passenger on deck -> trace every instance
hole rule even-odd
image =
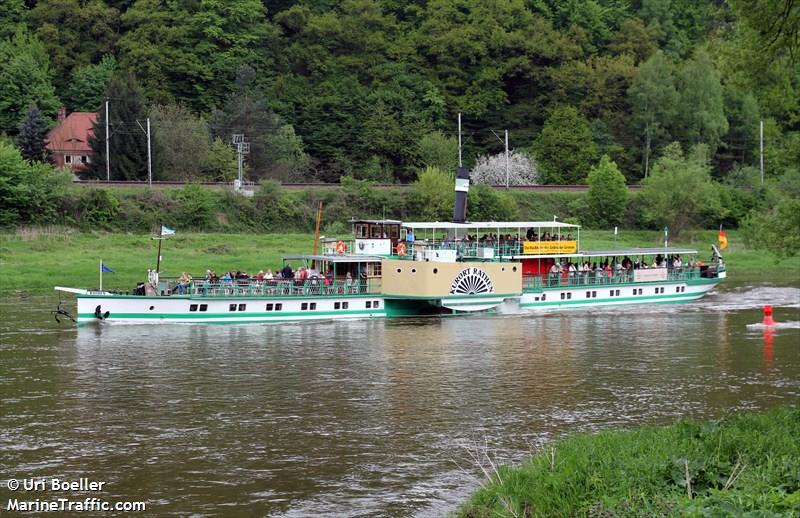
[[[288,262],[281,271],[281,277],[285,280],[294,278],[294,273],[290,264]]]
[[[413,243],[415,241],[415,237],[413,229],[409,229],[406,234],[406,241],[409,242]]]

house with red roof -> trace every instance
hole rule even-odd
[[[89,138],[93,133],[92,128],[99,114],[92,112],[72,112],[67,116],[64,108],[60,108],[58,115],[58,125],[49,132],[47,147],[50,151],[54,165],[58,167],[67,167],[76,173],[84,170],[92,160],[93,152],[89,144]]]

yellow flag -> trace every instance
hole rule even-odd
[[[728,245],[728,241],[726,233],[724,229],[720,225],[719,235],[718,240],[719,238],[719,246],[720,250],[722,250],[726,249]]]

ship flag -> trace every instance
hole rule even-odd
[[[726,233],[721,224],[720,226],[718,239],[720,247],[719,245],[720,250],[723,250],[727,248],[728,244],[728,239]]]

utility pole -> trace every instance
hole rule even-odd
[[[506,180],[505,185],[507,190],[510,188],[510,168],[509,145],[509,141],[508,132],[507,128],[504,132],[504,139],[500,139],[500,138],[494,130],[490,130],[494,135],[497,139],[504,143],[505,147],[505,162]]]
[[[110,100],[106,99],[105,104],[105,134],[106,162],[107,182],[110,182],[110,163],[109,140],[110,137],[109,132],[109,101]]]
[[[151,148],[151,141],[150,120],[149,116],[146,120],[146,129],[142,127],[141,123],[138,120],[136,121],[142,131],[146,133],[147,138],[147,142],[148,162],[147,161],[148,169],[148,182],[149,186],[152,186],[152,171]]]
[[[764,134],[763,136],[764,128],[764,124],[762,119],[760,122],[760,178],[762,186],[764,182]]]
[[[237,146],[238,178],[235,183],[235,190],[243,189],[243,167],[244,155],[250,153],[250,143],[245,141],[246,138],[244,134],[233,134],[232,143]]]
[[[505,158],[506,180],[506,189],[509,190],[509,178],[510,174],[509,159],[509,140],[508,131],[506,128],[505,133]]]
[[[459,111],[458,116],[458,167],[462,167],[462,145],[461,122],[461,114]]]

